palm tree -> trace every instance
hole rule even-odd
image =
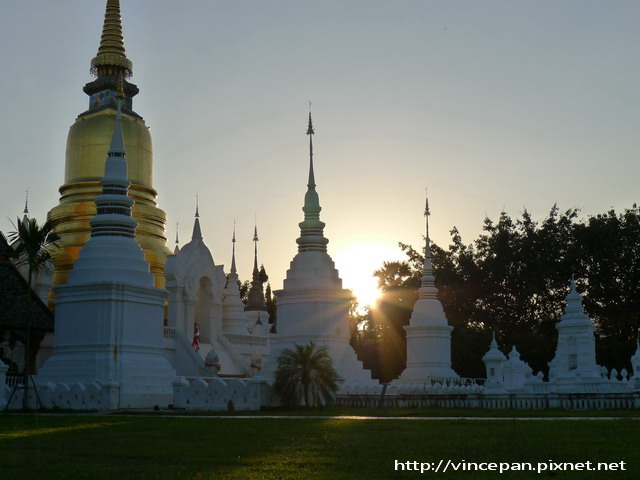
[[[284,349],[277,358],[278,367],[275,376],[274,389],[286,406],[296,406],[303,402],[305,407],[322,405],[330,402],[338,389],[338,376],[326,346],[318,347],[312,342],[307,345],[294,344],[294,349]]]
[[[26,315],[25,324],[25,344],[24,391],[23,408],[28,409],[28,383],[30,375],[30,349],[32,302],[32,290],[33,282],[37,274],[47,272],[51,267],[51,255],[48,248],[55,245],[59,237],[55,234],[52,220],[47,220],[41,227],[35,218],[20,220],[19,218],[14,226],[16,230],[7,236],[14,246],[14,254],[17,259],[17,266],[23,265],[27,267],[27,284],[28,282]]]

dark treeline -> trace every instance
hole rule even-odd
[[[561,213],[555,205],[544,220],[536,223],[526,211],[515,221],[504,211],[496,222],[486,218],[482,234],[470,245],[464,244],[456,227],[451,232],[451,243],[446,250],[432,243],[431,248],[436,286],[449,322],[454,328],[452,335],[452,367],[463,377],[485,377],[482,359],[494,331],[502,351],[507,354],[514,344],[533,371],[547,373],[547,363],[553,358],[557,341],[556,323],[561,319],[572,276],[584,298],[585,311],[596,325],[597,362],[609,368],[630,369],[629,359],[635,350],[640,322],[640,209],[635,205],[619,214],[613,210],[581,221],[575,208]],[[397,377],[405,367],[406,344],[403,326],[407,325],[416,299],[422,270],[423,254],[407,244],[399,244],[408,257],[406,262],[386,262],[375,272],[383,293],[376,309],[354,318],[353,345],[367,368],[371,368],[376,378],[387,381]]]

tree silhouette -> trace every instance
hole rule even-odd
[[[18,267],[22,265],[27,266],[27,284],[28,282],[26,315],[25,322],[25,352],[24,383],[25,389],[23,403],[23,408],[28,409],[28,383],[31,369],[30,363],[31,324],[32,308],[32,290],[33,282],[37,274],[49,271],[51,267],[51,255],[48,249],[51,246],[57,246],[55,242],[59,239],[54,230],[52,220],[47,220],[41,227],[35,218],[27,219],[22,221],[18,218],[14,225],[16,229],[7,236],[13,244]]]

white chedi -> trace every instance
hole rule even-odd
[[[504,354],[499,349],[494,332],[490,346],[489,351],[483,356],[482,360],[485,364],[487,380],[485,384],[485,388],[484,393],[507,393],[504,387],[504,366],[507,360]]]
[[[521,358],[514,344],[503,367],[504,383],[505,389],[510,393],[515,393],[524,391],[528,373],[532,370]]]
[[[309,150],[309,173],[303,208],[304,220],[299,224],[300,236],[297,240],[298,250],[287,271],[282,290],[274,292],[277,298],[277,334],[272,337],[270,359],[265,363],[264,376],[270,382],[276,369],[276,360],[282,350],[294,348],[294,344],[304,345],[314,341],[317,345],[327,347],[337,373],[346,383],[359,384],[373,383],[370,372],[364,369],[349,342],[349,291],[342,288],[342,281],[332,259],[327,252],[328,239],[324,237],[323,229],[325,225],[320,219],[321,208],[315,182],[313,162],[313,127],[309,116],[308,133],[310,137]]]
[[[555,384],[550,388],[560,393],[598,392],[604,388],[604,384],[601,374],[601,367],[597,364],[595,356],[595,327],[588,317],[584,312],[581,295],[577,292],[575,282],[572,281],[571,289],[566,298],[567,304],[565,311],[557,325],[558,335],[558,342],[555,356],[549,365],[549,373],[550,383]]]
[[[449,325],[441,303],[437,297],[438,291],[436,287],[431,258],[428,220],[430,213],[427,198],[425,211],[426,223],[426,239],[425,256],[421,284],[408,327],[404,327],[406,331],[407,347],[407,364],[406,368],[395,382],[402,383],[426,383],[433,378],[457,378],[458,376],[451,367],[451,334],[453,327]]]
[[[127,194],[130,185],[120,117],[120,108],[118,104],[115,126],[102,180],[103,194],[96,198],[97,213],[91,220],[91,238],[84,244],[69,276],[68,284],[53,287],[56,294],[56,322],[53,355],[40,370],[38,381],[39,385],[82,384],[87,385],[97,382],[111,391],[101,405],[100,409],[149,407],[172,404],[172,382],[176,373],[163,355],[163,322],[166,291],[155,287],[154,276],[135,237],[136,222],[131,215],[133,200]]]

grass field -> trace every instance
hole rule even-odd
[[[321,418],[234,418],[111,416],[107,415],[79,416],[8,415],[0,415],[0,479],[9,479],[378,479],[431,478],[444,479],[487,478],[522,479],[535,478],[640,479],[640,422],[632,419],[612,420],[402,420],[398,419],[364,420]],[[625,462],[626,471],[592,472],[547,471],[540,474],[533,472],[435,472],[394,471],[395,460],[439,463],[440,459],[461,462],[539,462]],[[352,414],[342,409],[339,413]]]

